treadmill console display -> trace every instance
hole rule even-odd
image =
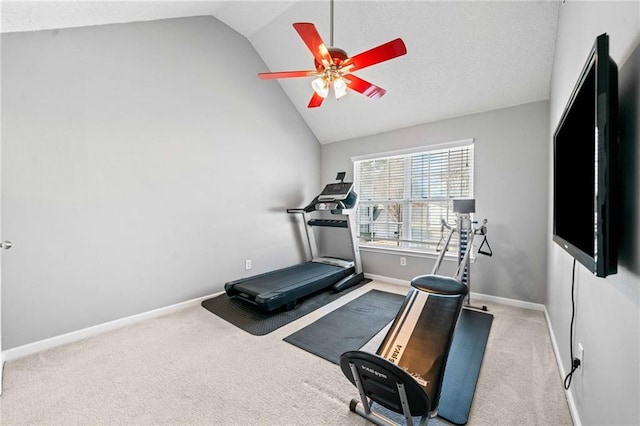
[[[353,183],[347,182],[343,182],[341,183],[335,183],[326,185],[322,192],[318,197],[318,200],[322,201],[341,200],[345,200],[351,191],[353,187]]]

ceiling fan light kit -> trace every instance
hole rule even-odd
[[[407,54],[406,47],[402,39],[398,38],[351,57],[343,50],[332,46],[327,48],[313,23],[300,22],[292,24],[314,57],[315,70],[290,71],[258,73],[260,79],[271,79],[305,77],[316,77],[310,84],[314,92],[307,108],[319,107],[327,96],[332,86],[336,99],[340,99],[347,94],[347,89],[351,89],[372,99],[380,98],[385,94],[386,90],[355,76],[352,72]],[[333,44],[333,1],[331,1],[331,44]]]
[[[328,94],[329,90],[329,84],[327,80],[322,77],[318,77],[312,81],[311,85],[316,94],[317,94],[323,98],[326,98]]]

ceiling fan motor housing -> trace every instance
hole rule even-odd
[[[343,49],[333,47],[329,47],[327,50],[333,61],[333,62],[337,69],[341,66],[342,62],[349,58],[347,54]],[[325,68],[323,64],[314,59],[315,68],[319,72],[323,72]]]

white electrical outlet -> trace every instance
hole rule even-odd
[[[250,270],[252,267],[252,261],[251,259],[247,259],[246,261],[245,259],[245,270]]]
[[[406,257],[400,257],[400,265],[402,266],[406,266],[407,264],[407,262]]]
[[[583,368],[584,366],[584,349],[582,344],[580,343],[578,343],[577,359],[581,360],[580,361],[580,368]]]

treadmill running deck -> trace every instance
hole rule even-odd
[[[346,277],[354,273],[354,268],[347,268],[316,262],[308,262],[254,276],[226,283],[225,290],[229,296],[237,296],[256,304],[261,310],[269,312],[282,306],[294,304],[298,299],[331,286]]]

